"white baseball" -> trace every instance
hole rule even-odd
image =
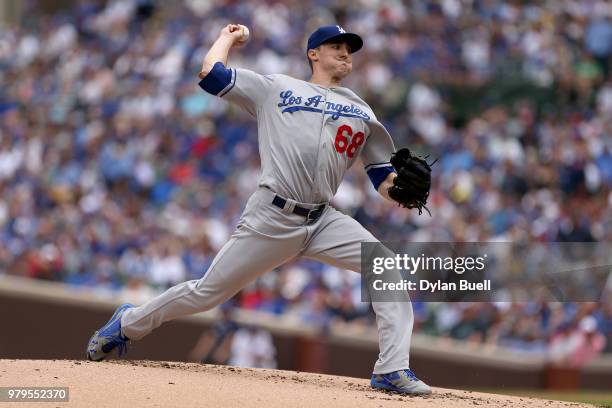
[[[238,42],[238,45],[243,45],[247,43],[249,39],[250,33],[249,28],[243,25],[239,25],[240,28],[242,32],[242,35]]]

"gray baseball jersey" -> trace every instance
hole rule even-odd
[[[247,69],[233,69],[223,72],[219,62],[214,69],[221,71],[217,76],[222,83],[230,82],[217,94],[223,98],[241,106],[257,119],[262,171],[260,186],[267,186],[280,195],[305,203],[327,202],[334,196],[345,173],[360,155],[367,170],[374,168],[390,168],[389,159],[394,148],[391,137],[368,105],[351,90],[344,87],[326,87],[279,74],[263,76]],[[214,92],[216,88],[205,80],[200,84],[204,89]]]
[[[201,279],[181,283],[141,306],[126,310],[121,319],[123,334],[133,340],[142,338],[164,322],[183,316],[210,309],[228,299],[260,275],[297,257],[311,258],[342,268],[361,272],[361,242],[376,242],[376,238],[352,218],[327,205],[315,223],[305,223],[304,217],[293,212],[296,205],[311,209],[333,197],[346,171],[360,155],[375,187],[392,171],[388,161],[393,150],[392,140],[366,103],[347,88],[339,87],[327,88],[283,75],[260,75],[246,69],[228,69],[219,62],[200,84],[204,90],[241,106],[257,119],[262,171],[259,187],[249,200],[234,234],[218,253],[209,269]],[[403,302],[371,302],[377,317],[380,353],[373,372],[380,375],[409,367],[409,352],[414,312],[409,301]],[[282,208],[273,204],[277,196],[284,197],[285,204]]]

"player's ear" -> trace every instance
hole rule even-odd
[[[319,60],[319,53],[320,49],[318,46],[317,48],[308,50],[308,59],[314,62]]]

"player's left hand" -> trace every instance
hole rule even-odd
[[[409,208],[417,208],[420,216],[423,208],[431,215],[431,213],[426,205],[431,185],[431,167],[435,162],[429,163],[423,158],[413,155],[408,148],[402,148],[393,154],[390,161],[396,171],[397,175],[393,181],[393,185],[388,190],[389,197],[404,207]]]

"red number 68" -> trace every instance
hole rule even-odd
[[[363,132],[358,132],[354,135],[351,127],[347,125],[343,125],[338,128],[337,132],[334,145],[337,152],[341,154],[346,153],[349,158],[353,157],[357,149],[363,144],[365,140],[365,136]],[[350,137],[350,143],[348,142]]]

